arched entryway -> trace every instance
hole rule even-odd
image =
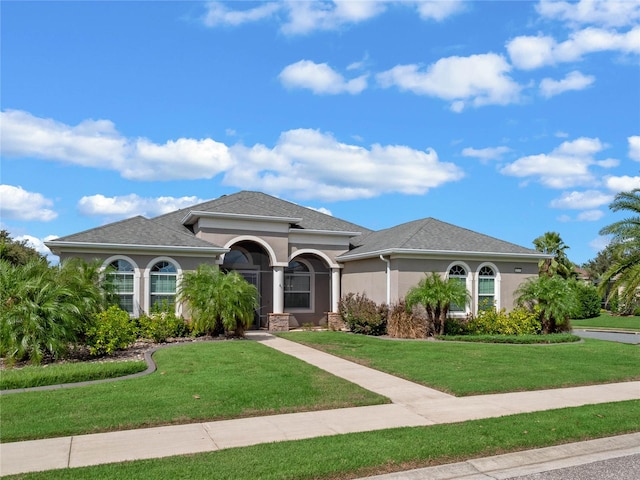
[[[223,262],[221,268],[225,271],[229,271],[233,270],[239,273],[248,281],[258,289],[260,306],[255,315],[254,322],[251,328],[256,329],[268,327],[268,314],[272,311],[273,303],[273,274],[270,265],[270,258],[265,248],[256,242],[245,240],[236,243],[229,246],[230,251],[224,255]]]

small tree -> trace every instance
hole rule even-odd
[[[417,304],[423,305],[429,318],[433,323],[439,335],[443,335],[445,331],[445,324],[448,312],[451,304],[460,305],[466,305],[469,295],[464,284],[456,279],[443,279],[439,274],[432,272],[419,282],[417,286],[411,288],[405,298],[407,309],[409,311]]]
[[[527,279],[516,291],[518,305],[526,307],[531,311],[538,307],[542,326],[542,332],[546,334],[569,330],[569,320],[571,313],[576,310],[576,294],[568,281],[558,276],[540,276]]]
[[[547,232],[533,240],[534,248],[540,252],[553,255],[553,258],[544,259],[539,261],[539,275],[551,276],[558,275],[566,279],[572,277],[574,270],[574,266],[568,258],[565,251],[570,248],[564,242],[561,238],[559,233],[555,232]]]
[[[184,273],[178,295],[178,299],[187,303],[192,315],[192,330],[196,333],[213,335],[227,331],[234,330],[236,334],[240,336],[244,335],[244,330],[250,326],[254,317],[255,310],[258,306],[258,293],[256,287],[248,282],[237,272],[224,273],[217,267],[203,263],[193,272]]]

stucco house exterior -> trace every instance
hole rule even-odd
[[[373,231],[350,222],[259,192],[242,191],[150,219],[138,216],[46,242],[47,246],[63,260],[72,257],[102,261],[104,268],[111,266],[118,289],[120,305],[134,316],[150,311],[153,305],[164,300],[173,304],[182,273],[196,268],[203,263],[215,264],[226,270],[236,270],[257,287],[260,295],[260,307],[256,314],[254,328],[283,328],[299,326],[306,323],[323,324],[331,314],[337,312],[340,298],[349,293],[364,293],[377,303],[392,303],[397,301],[428,272],[436,272],[465,281],[471,300],[468,305],[454,308],[452,315],[476,313],[483,300],[509,310],[514,306],[514,292],[524,279],[538,274],[538,261],[547,256],[542,253],[430,218],[410,222],[380,231]],[[181,305],[175,305],[179,313],[184,313]]]

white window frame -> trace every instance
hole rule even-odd
[[[467,264],[461,261],[454,261],[447,267],[446,274],[446,278],[449,279],[451,269],[456,266],[458,266],[464,269],[466,273],[466,277],[456,276],[452,278],[464,278],[465,283],[465,287],[470,297],[473,290],[473,275],[472,271]],[[449,311],[449,316],[454,317],[466,317],[470,313],[472,308],[471,304],[470,299],[466,299],[464,310],[458,311]]]
[[[499,311],[501,307],[500,288],[501,279],[499,270],[495,264],[490,262],[483,262],[477,268],[475,276],[476,280],[474,300],[475,300],[475,314],[477,315],[479,311],[479,306],[481,301],[479,292],[479,288],[480,272],[484,267],[488,267],[492,269],[494,273],[494,277],[489,277],[494,279],[494,305],[496,310]]]
[[[144,282],[144,310],[148,315],[151,311],[151,269],[158,263],[164,261],[173,264],[176,269],[176,300],[174,304],[176,315],[182,315],[182,305],[177,300],[177,294],[180,287],[183,271],[179,263],[173,258],[165,256],[161,256],[153,259],[149,262],[144,270],[143,276]]]
[[[141,310],[140,299],[140,282],[141,274],[140,269],[135,261],[130,257],[123,255],[114,255],[105,260],[102,266],[103,275],[107,273],[106,271],[112,263],[118,260],[123,260],[128,262],[133,268],[133,301],[132,299],[133,307],[133,312],[129,313],[131,317],[136,318],[140,315]]]

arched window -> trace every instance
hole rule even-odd
[[[467,272],[463,266],[455,264],[451,267],[448,273],[448,278],[461,283],[466,287],[467,276]],[[452,313],[462,313],[466,312],[466,305],[458,305],[451,303],[449,310]]]
[[[168,307],[173,308],[175,301],[177,278],[177,269],[173,263],[163,260],[154,264],[150,271],[150,286],[149,290],[150,298],[150,307],[152,311],[156,308],[163,309]]]
[[[496,275],[492,267],[488,266],[484,266],[480,268],[478,276],[478,310],[485,310],[494,307],[496,302],[495,291]]]
[[[224,255],[224,265],[249,265],[252,263],[250,259],[249,254],[244,251],[244,249],[232,249]]]
[[[285,281],[284,290],[284,304],[285,308],[294,309],[311,309],[311,272],[309,266],[302,262],[294,260],[289,263],[284,272]]]
[[[126,260],[122,259],[117,259],[109,264],[108,278],[113,289],[113,293],[117,296],[118,304],[121,309],[126,311],[130,314],[134,314],[134,268],[132,264]]]

